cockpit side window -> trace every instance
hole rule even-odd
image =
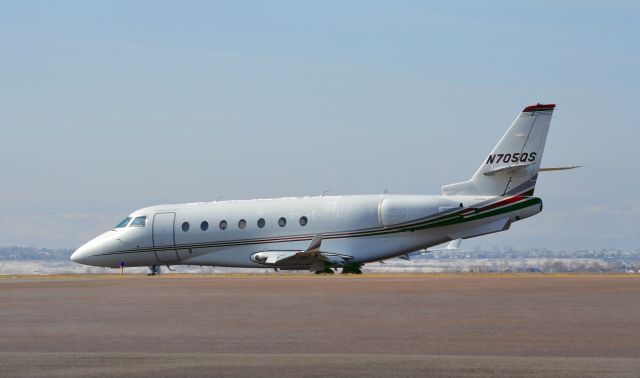
[[[130,227],[144,227],[146,223],[146,216],[138,216],[140,217],[136,217],[130,225]]]
[[[114,228],[123,228],[127,226],[132,218],[131,217],[127,217],[117,224]]]

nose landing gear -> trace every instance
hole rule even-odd
[[[151,272],[146,275],[151,276],[160,275],[161,273],[161,267],[158,265],[150,265],[148,267],[150,271]]]

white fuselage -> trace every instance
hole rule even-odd
[[[150,266],[154,272],[156,266],[181,264],[238,267],[269,267],[285,269],[306,269],[317,272],[341,266],[348,270],[368,262],[386,259],[460,238],[467,238],[507,230],[513,222],[540,213],[543,201],[533,196],[554,105],[538,103],[524,108],[470,180],[443,186],[442,196],[386,195],[329,196],[212,202],[154,206],[136,211],[114,228],[83,245],[72,255],[71,260],[84,264],[110,267],[127,266]]]
[[[348,256],[349,263],[358,264],[386,259],[460,238],[467,238],[508,229],[511,223],[540,212],[542,208],[541,200],[535,197],[381,195],[359,195],[355,196],[329,196],[226,201],[153,206],[138,210],[131,214],[129,224],[108,231],[85,244],[73,254],[72,260],[83,264],[110,267],[164,265],[200,265],[238,267],[308,269],[308,264],[290,265],[267,264],[252,258],[256,253],[274,251],[303,251],[317,234],[322,234],[322,251]],[[142,225],[134,225],[133,219],[146,217]]]

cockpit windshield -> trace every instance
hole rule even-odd
[[[146,216],[138,216],[140,217],[136,217],[131,224],[130,227],[144,227],[146,223]]]
[[[122,228],[127,226],[131,220],[132,218],[130,217],[128,217],[126,218],[117,224],[114,228]]]

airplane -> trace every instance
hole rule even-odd
[[[116,268],[148,266],[153,274],[159,271],[159,266],[186,265],[255,268],[272,268],[276,270],[306,270],[317,273],[328,272],[341,268],[343,273],[360,273],[363,264],[401,256],[457,239],[466,239],[508,230],[513,223],[540,213],[543,208],[542,199],[533,196],[545,144],[555,104],[538,104],[525,107],[469,180],[442,186],[442,195],[395,195],[387,194],[297,197],[245,200],[232,200],[151,206],[134,211],[114,227],[78,248],[71,256],[71,261],[87,265]],[[575,167],[546,168],[546,170],[563,170]]]

